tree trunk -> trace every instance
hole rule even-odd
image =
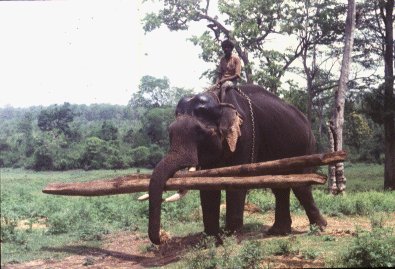
[[[348,0],[348,9],[346,21],[345,32],[345,39],[343,57],[339,82],[339,86],[335,92],[335,107],[333,113],[332,119],[334,134],[333,132],[334,140],[334,150],[338,151],[342,150],[343,146],[343,134],[344,112],[344,108],[347,85],[349,79],[349,75],[351,60],[351,55],[353,44],[354,39],[355,19],[356,9],[355,4],[355,0]],[[344,174],[344,162],[340,162],[336,164],[336,173],[335,171],[336,179],[337,193],[340,193],[344,191],[346,187],[346,178]]]
[[[336,194],[337,192],[336,175],[335,177],[336,168],[335,164],[330,164],[328,167],[328,191],[333,194]],[[329,146],[329,150],[333,152],[335,147],[334,138],[333,134],[335,133],[334,130],[333,122],[331,121],[329,122],[328,123],[328,136]]]
[[[384,183],[384,189],[395,190],[395,137],[394,114],[395,110],[394,108],[395,104],[394,97],[394,75],[393,71],[394,65],[394,54],[393,23],[393,16],[394,0],[388,0],[385,4],[385,14],[384,18],[385,26],[385,49],[384,53],[385,69],[384,97],[385,95],[384,104],[384,112],[385,148],[385,160]]]

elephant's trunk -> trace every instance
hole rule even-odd
[[[169,153],[158,163],[153,172],[151,178],[149,186],[149,223],[148,232],[151,242],[157,245],[161,243],[160,236],[160,227],[161,211],[162,195],[166,182],[173,174],[179,170],[188,166],[193,166],[197,165],[197,155],[191,159],[190,154],[187,156],[183,154],[182,155],[175,153]]]

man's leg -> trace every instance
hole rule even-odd
[[[228,81],[224,82],[221,86],[220,96],[220,100],[223,101],[225,97],[227,91],[235,87],[235,83],[231,81]]]

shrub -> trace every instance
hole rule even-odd
[[[262,244],[258,241],[248,241],[241,249],[239,254],[238,259],[240,262],[240,268],[253,269],[262,267],[260,265],[260,264],[264,257],[262,249]]]
[[[146,166],[149,161],[150,149],[144,146],[140,146],[136,148],[135,148],[130,151],[130,155],[131,161],[130,166]]]
[[[356,236],[347,251],[341,259],[341,261],[345,267],[361,267],[365,268],[376,267],[395,267],[395,239],[393,236],[393,231],[388,229],[382,229],[376,228],[369,232],[358,230]]]
[[[1,242],[12,242],[18,244],[24,244],[26,241],[26,235],[21,231],[17,229],[16,229],[18,222],[18,220],[13,218],[3,217],[2,215],[1,220]]]
[[[269,252],[274,255],[286,255],[295,254],[299,252],[298,245],[298,243],[294,237],[292,237],[288,239],[280,239],[272,241],[272,243],[269,247]]]
[[[218,268],[218,263],[217,250],[215,246],[215,238],[211,237],[207,237],[206,239],[201,242],[198,246],[194,247],[191,252],[187,257],[187,261],[186,266],[188,268],[195,269],[199,269]]]
[[[274,195],[270,192],[272,191],[256,190],[251,190],[248,195],[248,201],[258,206],[262,211],[262,213],[267,212],[271,210],[274,210],[275,206],[275,202]]]
[[[58,234],[67,233],[69,230],[70,225],[68,216],[64,213],[58,212],[60,213],[55,213],[52,215],[48,217],[48,223],[49,227],[48,232],[50,234]]]
[[[303,251],[302,254],[305,259],[312,260],[316,259],[319,255],[317,251],[313,249],[307,249]]]
[[[40,146],[34,153],[34,156],[33,167],[36,171],[47,170],[51,170],[53,167],[53,158],[51,153],[47,146],[43,145],[44,146]]]

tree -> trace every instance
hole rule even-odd
[[[145,108],[159,107],[165,105],[168,101],[168,95],[165,93],[168,93],[170,88],[169,81],[167,77],[161,78],[154,78],[156,77],[146,75],[142,77],[140,81],[139,90],[135,94],[134,93],[130,102],[133,107],[147,107]]]
[[[393,30],[394,16],[393,12],[394,6],[394,0],[366,1],[359,6],[360,11],[359,13],[358,26],[360,34],[357,37],[356,42],[359,53],[357,59],[364,67],[376,70],[381,66],[384,66],[384,76],[375,76],[374,82],[380,81],[380,87],[375,91],[366,95],[365,104],[365,108],[375,121],[384,125],[385,158],[384,189],[395,189],[395,107],[394,84],[394,43]]]
[[[145,115],[143,121],[143,126],[142,130],[145,135],[149,138],[151,143],[156,144],[162,147],[166,147],[169,145],[168,136],[168,127],[174,119],[174,109],[169,107],[165,108],[155,108],[148,111]]]
[[[178,0],[174,1],[166,0],[163,4],[163,8],[156,13],[148,13],[144,19],[144,29],[147,33],[165,24],[171,31],[186,30],[192,22],[206,23],[208,29],[200,36],[193,36],[191,39],[194,44],[199,45],[202,49],[201,57],[206,61],[217,63],[220,55],[219,39],[229,38],[235,42],[235,49],[244,64],[245,80],[249,83],[254,81],[266,87],[276,94],[280,84],[280,80],[295,60],[300,57],[303,49],[311,44],[301,39],[289,43],[293,45],[282,51],[268,46],[268,40],[284,36],[294,35],[301,27],[305,17],[300,11],[302,5],[299,1],[271,0],[231,1],[218,1],[217,14],[211,14],[210,1],[190,1]],[[208,71],[204,73],[210,77],[214,75],[213,71]],[[249,58],[253,56],[253,61]],[[322,5],[326,4],[325,0]]]
[[[34,152],[34,146],[33,131],[32,120],[33,122],[33,117],[31,113],[25,113],[24,115],[18,123],[17,128],[17,130],[23,134],[23,144],[24,152],[26,157],[30,157]]]
[[[130,106],[134,109],[141,107],[148,109],[153,108],[167,106],[174,106],[178,103],[179,99],[183,96],[192,94],[192,90],[178,87],[170,87],[170,82],[168,78],[156,78],[152,76],[146,75],[141,78],[139,88],[137,92],[133,94],[131,99],[129,102]]]
[[[74,117],[74,113],[72,112],[71,107],[69,103],[65,103],[59,107],[57,105],[48,108],[41,111],[38,117],[38,127],[43,131],[54,131],[56,135],[62,133],[66,136],[72,135],[69,124],[73,121]]]
[[[101,127],[101,131],[99,137],[103,140],[108,141],[112,141],[117,140],[118,136],[118,128],[112,123],[108,121],[104,121]]]
[[[335,105],[332,118],[329,123],[330,132],[332,139],[330,139],[331,143],[331,147],[333,151],[339,151],[343,149],[343,133],[344,115],[345,99],[350,70],[351,56],[354,38],[355,20],[356,9],[355,4],[355,0],[348,0],[348,7],[345,30],[345,35],[343,55],[343,59],[341,68],[341,72],[339,80],[339,84],[335,92]],[[344,165],[342,162],[336,164],[335,168],[333,167],[330,168],[329,187],[332,193],[340,193],[344,191],[346,186],[345,184],[346,180],[344,173]]]

